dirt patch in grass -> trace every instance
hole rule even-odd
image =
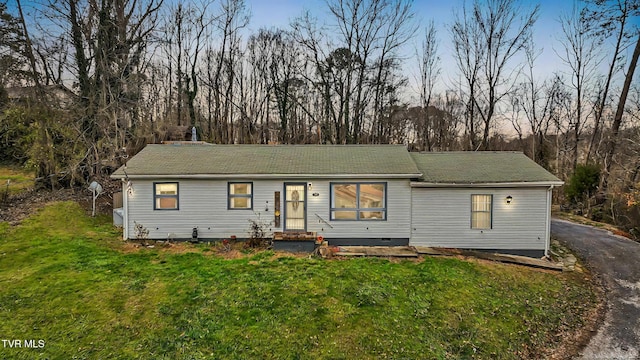
[[[38,210],[51,203],[65,201],[74,201],[80,203],[85,203],[85,207],[89,200],[85,199],[88,194],[83,194],[76,190],[72,189],[64,189],[52,191],[36,191],[32,189],[10,196],[7,202],[0,204],[0,221],[8,222],[10,225],[15,226]]]
[[[170,254],[174,254],[197,253],[201,251],[190,244],[173,242],[155,242],[147,241],[149,242],[127,241],[123,241],[122,245],[119,250],[125,253],[136,253],[147,250],[156,249],[164,253]]]
[[[201,243],[196,244],[187,242],[144,241],[143,241],[130,240],[132,241],[123,241],[116,249],[127,254],[138,253],[152,250],[164,254],[178,254],[199,253],[205,256],[213,256],[228,260],[251,258],[255,257],[276,259],[286,257],[302,258],[311,256],[305,253],[293,253],[277,251],[273,251],[267,248],[250,248],[246,247],[245,243],[240,241],[231,243],[227,246],[223,245],[221,242]]]
[[[16,167],[0,165],[0,222],[6,222],[13,226],[20,224],[23,220],[35,213],[46,205],[56,202],[72,201],[81,205],[87,215],[92,212],[92,194],[85,187],[67,188],[52,190],[43,189],[35,190],[34,185],[34,173]],[[112,215],[113,194],[121,189],[120,181],[104,177],[96,180],[103,186],[103,192],[96,200],[96,214],[103,214]],[[6,181],[10,180],[8,195],[5,199]]]

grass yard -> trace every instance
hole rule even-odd
[[[342,260],[327,260],[279,256],[270,251],[258,252],[239,259],[228,260],[211,254],[206,246],[197,246],[197,252],[178,254],[159,249],[126,250],[107,217],[92,219],[74,202],[52,204],[15,228],[0,222],[0,338],[45,340],[44,348],[33,349],[0,347],[0,358],[100,359],[313,359],[317,358],[348,359],[404,358],[447,359],[469,358],[506,359],[543,356],[542,350],[560,341],[559,334],[582,326],[582,316],[596,301],[594,294],[582,275],[549,273],[516,266],[459,260],[452,258],[426,258],[422,261],[394,261],[366,258]]]
[[[4,195],[8,188],[9,194],[15,194],[19,192],[34,187],[34,173],[31,171],[27,171],[19,167],[13,166],[0,165],[0,193]],[[9,185],[7,188],[7,181],[9,181]]]

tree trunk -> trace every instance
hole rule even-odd
[[[605,159],[605,169],[601,189],[602,192],[606,192],[608,185],[609,178],[617,143],[617,139],[622,122],[622,118],[628,94],[640,53],[640,33],[639,33],[634,50],[625,79],[617,109],[613,123],[610,137],[608,143],[608,150]]]

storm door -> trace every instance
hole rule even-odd
[[[306,191],[307,183],[285,183],[284,186],[284,231],[306,231]]]

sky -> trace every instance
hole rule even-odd
[[[421,28],[416,36],[404,49],[407,58],[405,62],[405,73],[413,83],[417,72],[417,68],[414,50],[420,46],[424,25],[433,20],[438,32],[442,74],[441,80],[437,87],[441,91],[452,86],[455,81],[455,61],[452,54],[451,38],[449,29],[453,19],[454,10],[460,10],[465,0],[415,0],[413,5],[416,15],[416,20]],[[568,15],[573,11],[574,6],[580,5],[580,1],[568,0],[543,0],[535,2],[522,1],[524,9],[532,9],[535,4],[540,4],[539,17],[534,28],[534,40],[537,46],[542,52],[537,60],[534,73],[544,76],[549,76],[555,71],[565,72],[568,70],[559,58],[557,54],[561,49],[560,39],[562,35],[562,29],[558,19],[561,14]],[[279,27],[286,28],[292,19],[300,15],[305,10],[309,10],[321,21],[328,16],[325,0],[245,0],[252,14],[250,29],[256,30],[262,27]],[[640,19],[636,18],[632,20],[637,24]]]

